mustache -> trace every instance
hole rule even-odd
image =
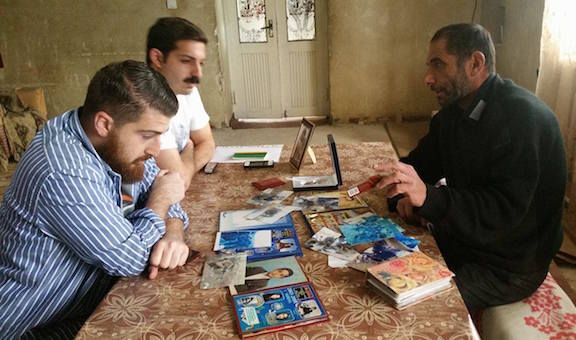
[[[185,83],[198,84],[200,83],[200,78],[197,76],[190,76],[192,77],[188,77],[183,80]]]

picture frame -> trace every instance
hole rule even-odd
[[[302,164],[302,162],[315,128],[315,125],[310,121],[303,117],[302,122],[295,141],[289,161],[292,166],[297,170],[299,170]]]

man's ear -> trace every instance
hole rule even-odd
[[[163,64],[164,64],[164,58],[163,53],[159,50],[155,48],[151,48],[148,52],[149,60],[150,58],[151,66],[156,70],[157,70],[161,69]]]
[[[103,111],[98,111],[94,116],[94,129],[99,137],[106,138],[109,134],[113,127],[114,123],[114,119],[107,113]]]
[[[478,51],[476,51],[472,53],[471,58],[471,76],[475,76],[485,70],[485,66],[486,60],[485,56],[482,52]]]

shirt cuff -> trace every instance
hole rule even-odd
[[[144,208],[142,209],[136,210],[127,217],[132,223],[135,228],[135,231],[141,235],[141,240],[145,242],[151,248],[158,240],[162,238],[166,231],[165,221],[154,211],[148,208]]]

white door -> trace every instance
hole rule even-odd
[[[328,76],[326,0],[224,0],[223,4],[233,101],[233,110],[236,118],[276,118],[306,116],[328,116]]]

